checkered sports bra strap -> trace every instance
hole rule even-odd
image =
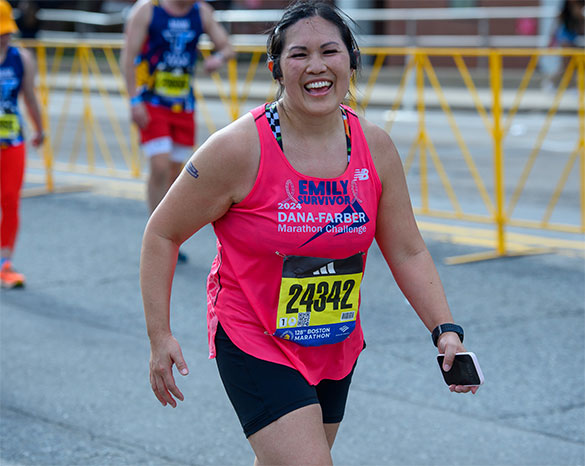
[[[273,134],[281,149],[284,153],[282,142],[282,136],[279,116],[277,108],[277,101],[265,104],[266,117]],[[347,159],[347,163],[349,164],[351,157],[351,133],[346,110],[340,105],[340,110],[342,115],[346,137]]]

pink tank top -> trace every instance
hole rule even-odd
[[[213,224],[217,239],[217,254],[207,281],[209,356],[215,357],[215,335],[218,319],[233,343],[244,352],[257,358],[295,368],[314,386],[324,379],[338,380],[348,375],[364,345],[359,313],[359,288],[368,250],[374,238],[381,186],[358,118],[351,109],[344,107],[348,118],[352,154],[347,169],[338,178],[324,179],[303,175],[294,169],[284,155],[273,133],[264,105],[253,110],[261,145],[259,172],[252,190],[244,200],[232,206],[227,213]]]

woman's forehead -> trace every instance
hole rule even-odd
[[[285,31],[285,46],[286,48],[311,42],[325,43],[328,42],[341,42],[341,36],[337,26],[331,22],[318,16],[303,18],[292,25]]]

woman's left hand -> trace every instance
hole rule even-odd
[[[443,363],[443,369],[446,373],[450,370],[453,364],[456,353],[466,352],[466,351],[457,334],[453,332],[446,332],[441,334],[438,341],[438,345],[439,353],[445,355]],[[451,392],[462,393],[467,393],[471,391],[474,395],[480,387],[478,386],[449,385],[449,389]]]

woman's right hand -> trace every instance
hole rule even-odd
[[[183,357],[181,347],[175,338],[171,335],[161,339],[151,340],[150,375],[151,386],[154,393],[163,406],[170,404],[174,409],[177,404],[175,398],[183,402],[184,398],[182,393],[175,384],[175,380],[173,374],[173,364],[176,365],[181,375],[186,376],[189,371]]]

